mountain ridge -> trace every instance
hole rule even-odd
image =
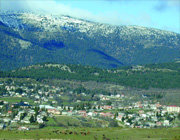
[[[68,16],[53,16],[30,13],[21,13],[15,14],[0,14],[0,30],[1,38],[0,49],[3,54],[0,58],[1,62],[1,69],[10,69],[33,64],[43,62],[54,62],[59,63],[91,65],[94,66],[108,68],[118,67],[124,65],[141,64],[154,63],[169,62],[179,60],[180,56],[180,34],[156,29],[137,26],[115,26],[107,24],[103,24],[75,18]],[[3,55],[11,55],[15,61],[4,59]],[[14,67],[11,67],[13,62]],[[17,56],[18,53],[21,57]],[[7,64],[11,66],[7,67]],[[15,53],[12,52],[13,49]]]

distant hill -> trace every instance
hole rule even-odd
[[[52,64],[49,63],[43,64],[34,65],[26,67],[21,68],[17,70],[14,70],[10,72],[2,72],[0,73],[1,77],[7,77],[28,78],[32,78],[37,80],[50,79],[63,79],[83,81],[93,81],[111,83],[113,83],[118,84],[129,87],[142,88],[148,89],[146,88],[162,88],[167,89],[176,88],[180,88],[180,64],[179,62],[176,62],[172,63],[157,64],[143,65],[138,65],[130,67],[124,67],[116,69],[103,69],[97,68],[90,66],[74,65]]]
[[[0,15],[0,70],[9,70],[44,62],[51,62],[56,63],[89,65],[104,68],[115,68],[120,66],[155,63],[170,62],[180,59],[180,34],[156,29],[137,26],[114,26],[106,24],[97,23],[71,17],[67,16],[60,16],[44,15],[32,13],[5,13]]]

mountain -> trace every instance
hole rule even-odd
[[[180,56],[180,34],[156,29],[137,26],[114,26],[106,24],[102,24],[81,19],[74,18],[69,16],[57,16],[25,12],[20,13],[0,13],[0,60],[1,70],[15,69],[16,68],[30,65],[44,62],[48,62],[70,64],[78,64],[96,66],[104,68],[113,68],[121,66],[154,63],[169,62],[179,60]]]

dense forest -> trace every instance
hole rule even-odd
[[[180,88],[180,63],[178,62],[173,62],[175,63],[152,64],[141,66],[128,66],[115,69],[102,69],[90,66],[74,65],[53,64],[47,63],[29,66],[30,67],[26,67],[16,70],[12,71],[0,72],[0,76],[3,77],[7,77],[28,78],[32,78],[37,80],[50,79],[63,79],[83,81],[93,81],[102,82],[113,83],[129,87],[142,88],[146,89],[151,88],[161,88],[165,89],[176,88]]]

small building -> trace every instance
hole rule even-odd
[[[40,109],[53,109],[55,108],[49,105],[39,105]]]
[[[171,106],[167,106],[167,111],[170,112],[178,112],[179,114],[180,110],[180,107],[175,105],[169,105]]]
[[[38,117],[37,120],[38,123],[40,124],[44,123],[43,119]]]
[[[67,115],[69,113],[66,111],[62,111],[62,115]]]
[[[82,110],[78,111],[78,114],[82,116],[86,117],[87,115],[86,111]]]
[[[163,126],[164,125],[165,126],[169,126],[169,120],[164,120]]]
[[[29,130],[29,128],[24,126],[22,126],[17,129],[22,131],[23,130]]]
[[[6,123],[8,123],[12,120],[9,118],[5,118],[2,120]]]
[[[12,114],[12,111],[8,111],[8,114]]]
[[[160,122],[156,122],[156,126],[162,126],[162,123]]]
[[[47,109],[47,112],[55,115],[60,115],[60,111],[56,109]]]
[[[105,105],[101,107],[101,108],[109,110],[112,109],[112,106],[108,105]]]

